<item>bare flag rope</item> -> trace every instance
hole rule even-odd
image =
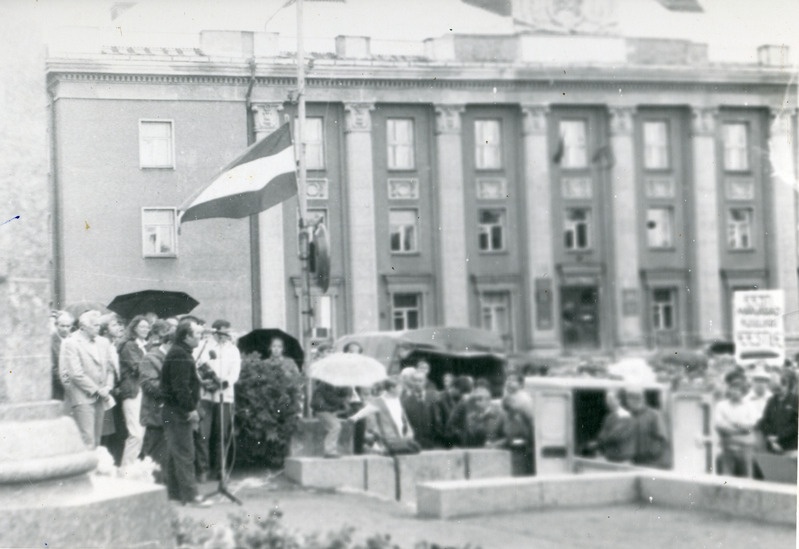
[[[210,218],[243,218],[271,208],[297,194],[296,162],[289,123],[286,123],[277,130],[251,146],[235,160],[229,164],[205,187],[185,202],[180,208],[181,212],[180,223]]]

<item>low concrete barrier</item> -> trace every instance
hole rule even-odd
[[[368,493],[384,499],[394,500],[397,499],[397,481],[394,458],[376,455],[368,455],[364,456],[366,485],[366,490]]]
[[[416,490],[417,484],[433,480],[462,480],[466,478],[466,455],[464,450],[437,450],[427,451],[417,454],[396,456],[397,464],[397,472],[399,476],[399,490],[398,499],[403,502],[410,503],[416,502]]]
[[[290,449],[290,457],[322,457],[324,454],[324,445],[323,445],[325,433],[324,427],[319,420],[312,418],[302,418],[299,422],[297,430],[291,438]],[[342,455],[351,455],[353,452],[353,425],[349,422],[343,421],[341,431],[338,442],[338,452]]]
[[[466,479],[477,479],[503,477],[507,477],[512,476],[512,463],[511,454],[508,450],[490,449],[469,449],[465,451],[466,457]]]
[[[654,474],[640,473],[640,493],[642,501],[649,501],[654,504],[686,510],[698,510],[724,513],[735,517],[778,524],[796,524],[797,501],[797,486],[757,481],[749,479],[719,476],[695,477],[683,477],[676,474],[658,472]]]
[[[303,457],[297,458],[287,458],[285,464],[286,475],[291,480],[305,487],[336,489],[345,488],[359,490],[366,490],[366,472],[364,456],[343,456],[336,459],[312,458]]]
[[[432,482],[421,484],[417,487],[417,513],[424,517],[447,518],[483,514],[489,514],[557,507],[586,506],[633,502],[638,500],[637,475],[633,473],[626,474],[593,474],[538,477],[513,477],[451,482]]]

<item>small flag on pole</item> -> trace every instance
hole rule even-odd
[[[241,218],[254,215],[284,201],[297,194],[296,162],[289,124],[287,123],[274,132],[251,146],[235,160],[229,164],[205,187],[181,205],[180,223],[210,218]]]

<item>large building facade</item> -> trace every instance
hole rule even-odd
[[[315,337],[433,325],[477,326],[500,332],[511,350],[560,352],[692,346],[731,336],[731,293],[743,289],[783,288],[789,312],[798,305],[795,85],[773,46],[760,49],[760,65],[710,63],[705,45],[682,40],[661,40],[602,35],[531,34],[451,35],[426,41],[411,55],[376,54],[369,37],[339,36],[333,53],[311,53],[306,93],[307,119],[304,134],[308,181],[305,191],[310,216],[325,218],[332,260],[330,291],[314,295]],[[275,326],[300,335],[302,318],[297,200],[289,201],[250,220],[208,220],[177,226],[177,206],[248,145],[248,131],[261,138],[296,116],[295,64],[274,33],[207,31],[196,49],[108,47],[92,53],[51,53],[48,66],[52,126],[56,293],[61,304],[84,299],[110,300],[116,294],[148,287],[186,290],[200,301],[199,315],[229,317],[240,327]],[[799,314],[784,317],[789,342],[799,343]]]

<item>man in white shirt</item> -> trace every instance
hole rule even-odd
[[[727,385],[727,397],[716,404],[714,415],[715,428],[720,437],[721,447],[721,453],[718,460],[718,467],[721,474],[740,477],[747,477],[751,475],[750,453],[754,441],[753,434],[753,429],[758,418],[754,417],[752,407],[744,401],[745,379],[743,373],[733,372],[726,376],[725,380]]]
[[[220,425],[223,425],[225,445],[230,435],[232,404],[234,400],[234,386],[239,378],[241,367],[241,357],[238,349],[232,340],[230,322],[220,319],[212,324],[212,337],[201,344],[197,359],[198,371],[201,381],[200,423],[201,445],[198,461],[201,482],[205,480],[209,471],[213,469],[213,474],[218,478],[221,473],[220,436]]]

